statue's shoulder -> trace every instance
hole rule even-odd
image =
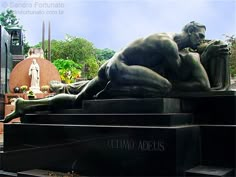
[[[149,35],[144,39],[151,39],[164,40],[164,39],[169,40],[167,39],[172,40],[173,40],[174,36],[174,33],[156,33]]]
[[[169,33],[155,33],[153,34],[152,34],[148,36],[145,38],[144,39],[144,43],[151,44],[158,46],[164,46],[168,45],[169,46],[173,44],[171,43],[175,43],[173,39],[173,35]]]

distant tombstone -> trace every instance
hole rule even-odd
[[[40,48],[30,48],[28,52],[28,58],[31,57],[29,58],[34,57],[44,58],[44,51]]]
[[[61,81],[61,79],[58,71],[54,65],[49,61],[45,59],[37,57],[30,57],[20,62],[15,66],[10,75],[9,88],[10,86],[10,92],[14,93],[14,88],[17,87],[21,87],[22,85],[26,85],[29,89],[31,86],[31,78],[29,75],[29,69],[34,59],[37,62],[40,68],[40,74],[39,72],[40,82],[39,84],[40,90],[43,85],[49,85],[49,82],[53,80]]]

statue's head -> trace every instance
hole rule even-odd
[[[32,60],[33,64],[36,64],[36,62],[37,64],[36,59],[34,59]]]
[[[190,47],[194,49],[196,49],[198,45],[202,44],[201,43],[205,38],[205,33],[206,29],[205,25],[203,25],[194,21],[193,21],[189,23],[184,26],[183,31],[183,32],[187,34],[189,41],[188,40],[189,44],[189,48]]]
[[[202,28],[206,30],[206,26],[197,22],[193,21],[191,21],[191,22],[185,25],[183,29],[184,32],[188,33],[189,29],[194,30],[199,30],[197,29]]]

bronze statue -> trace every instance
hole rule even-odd
[[[208,63],[214,61],[213,53],[220,53],[224,60],[228,54],[228,49],[226,45],[219,43],[213,43],[204,47],[201,52],[202,60],[197,50],[200,50],[199,45],[204,41],[206,28],[205,26],[195,22],[191,22],[185,26],[181,33],[170,34],[166,33],[159,33],[150,35],[136,40],[118,52],[109,60],[100,67],[97,77],[83,84],[77,95],[69,94],[59,94],[53,97],[36,100],[28,100],[18,99],[16,102],[16,107],[15,111],[5,117],[4,122],[8,122],[16,117],[22,116],[28,111],[45,109],[48,110],[55,110],[81,107],[82,101],[88,99],[92,99],[96,95],[98,96],[105,93],[110,90],[120,90],[126,92],[135,96],[140,95],[144,96],[149,95],[158,97],[167,95],[173,91],[211,91],[211,84],[208,77],[208,74],[212,74],[217,72],[223,68],[208,69],[207,72],[204,67],[208,67]],[[215,87],[216,86],[226,87],[227,83],[224,79],[217,81],[212,81]],[[217,60],[212,62],[217,64]]]

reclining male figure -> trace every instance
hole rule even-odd
[[[102,91],[106,87],[108,83],[114,83],[119,86],[126,86],[131,88],[137,88],[145,91],[154,90],[159,96],[168,94],[171,90],[188,91],[210,91],[210,83],[206,72],[200,61],[200,57],[198,53],[188,51],[182,49],[189,48],[196,49],[200,43],[204,40],[206,28],[205,26],[195,22],[191,22],[185,25],[181,33],[167,34],[169,33],[158,33],[147,36],[147,37],[138,39],[131,43],[120,51],[115,54],[114,56],[101,66],[96,77],[87,83],[81,91],[77,95],[65,94],[59,94],[52,97],[36,100],[29,100],[17,99],[15,111],[5,117],[4,122],[8,122],[15,118],[23,115],[27,112],[38,110],[53,110],[73,108],[77,108],[81,106],[83,100],[90,99],[95,95]]]

